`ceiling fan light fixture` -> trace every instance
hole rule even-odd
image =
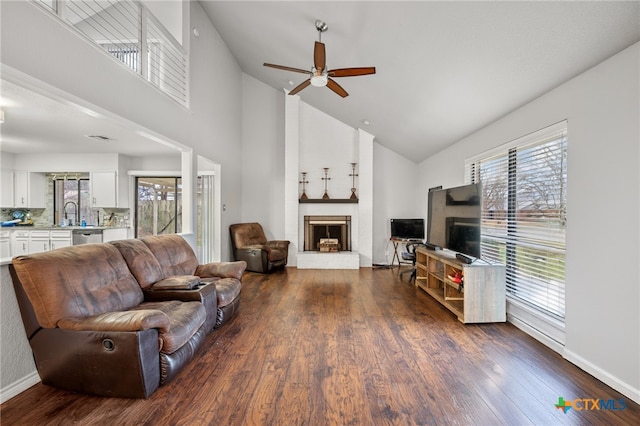
[[[310,78],[311,84],[315,87],[323,87],[327,85],[328,80],[328,76],[325,74],[318,74],[320,75],[315,75]]]
[[[324,87],[327,85],[328,81],[328,73],[325,69],[320,71],[314,67],[313,69],[312,67],[312,75],[310,78],[310,83],[315,87]]]

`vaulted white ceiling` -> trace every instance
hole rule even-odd
[[[329,68],[376,66],[376,75],[335,79],[351,95],[343,99],[326,88],[308,87],[299,93],[303,101],[354,127],[359,127],[375,135],[377,142],[406,157],[418,162],[523,105],[640,40],[640,3],[636,1],[614,2],[589,2],[577,1],[557,2],[519,1],[507,2],[407,1],[315,1],[201,1],[202,6],[245,73],[277,89],[291,89],[306,79],[306,75],[263,67],[264,62],[310,70],[313,62],[313,46],[318,37],[314,22],[319,19],[328,23],[328,31],[322,34]]]
[[[325,21],[330,29],[322,35],[329,68],[376,66],[376,75],[335,79],[351,94],[344,100],[326,88],[308,87],[299,93],[303,101],[354,127],[360,127],[375,135],[377,142],[413,161],[418,162],[541,95],[640,40],[640,1],[499,2],[415,1],[254,1],[201,1],[201,5],[245,73],[279,90],[290,90],[305,79],[305,75],[263,67],[264,61],[309,70],[313,61],[313,45],[318,36],[314,23],[317,19]],[[23,109],[12,108],[1,128],[1,151],[10,152],[117,152],[133,155],[176,153],[173,149],[158,144],[129,127],[83,111],[81,107],[45,97],[2,82],[3,102],[13,96]],[[117,140],[108,142],[85,138],[89,134],[107,136]]]
[[[102,115],[81,105],[62,98],[56,97],[51,93],[44,94],[5,80],[0,80],[0,108],[5,109],[5,123],[0,124],[0,151],[18,154],[37,153],[121,153],[133,156],[156,155],[178,155],[177,149],[157,142],[156,138],[141,131],[134,125],[129,125]]]

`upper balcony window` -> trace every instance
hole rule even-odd
[[[33,0],[43,6],[114,57],[134,72],[140,75],[160,90],[184,106],[188,106],[188,59],[186,51],[174,36],[179,30],[173,27],[173,35],[143,3],[127,0]]]

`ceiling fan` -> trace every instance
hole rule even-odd
[[[375,67],[368,67],[346,68],[327,70],[326,65],[325,45],[321,41],[321,34],[328,29],[328,25],[324,21],[316,20],[315,25],[318,32],[319,40],[315,42],[314,49],[314,64],[310,71],[302,69],[267,63],[262,64],[265,66],[299,73],[307,74],[311,76],[288,93],[293,96],[311,84],[316,87],[322,87],[326,86],[334,92],[344,98],[349,94],[332,78],[341,77],[361,76],[364,75],[375,74]]]

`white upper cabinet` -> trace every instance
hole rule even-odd
[[[46,208],[46,203],[47,192],[46,183],[46,177],[44,173],[36,173],[24,171],[15,171],[13,174],[13,202],[7,207],[28,208]],[[4,191],[5,184],[3,183],[3,203],[10,200],[5,200]],[[3,180],[4,182],[4,172],[3,174]]]
[[[118,207],[117,196],[117,174],[114,170],[109,172],[90,172],[91,199],[92,207],[113,208]]]
[[[14,207],[14,175],[12,171],[2,170],[0,177],[0,207]]]

